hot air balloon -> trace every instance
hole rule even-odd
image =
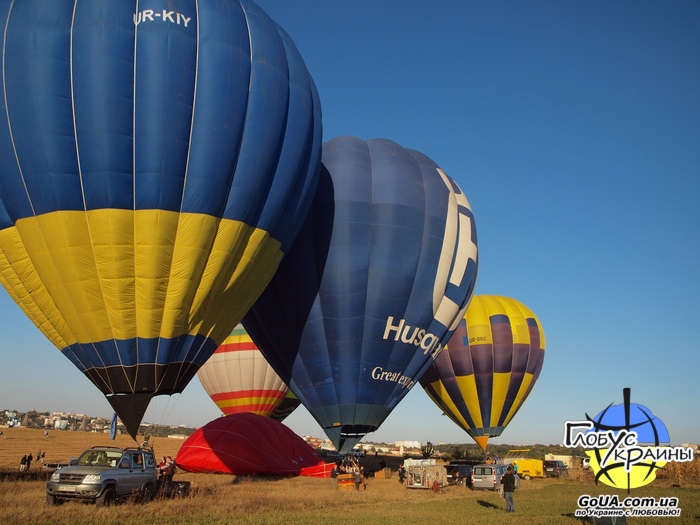
[[[176,458],[176,465],[187,472],[232,474],[239,475],[264,475],[329,477],[334,464],[326,462],[318,452],[283,424],[270,418],[252,413],[237,413],[213,420],[197,430],[182,444]]]
[[[465,194],[430,158],[384,139],[365,141],[352,137],[340,137],[323,144],[321,175],[311,211],[273,280],[242,322],[271,365],[314,417],[340,452],[347,452],[367,433],[376,430],[437,355],[466,309],[477,276],[477,243],[473,216]]]
[[[515,299],[499,296],[480,295],[474,296],[463,319],[449,340],[444,350],[421,378],[420,383],[429,396],[443,411],[446,415],[462,428],[485,450],[490,437],[499,436],[518,411],[532,390],[539,376],[544,358],[545,336],[540,322],[531,310]]]
[[[198,377],[205,391],[225,415],[243,412],[252,412],[259,415],[271,416],[285,399],[289,389],[268,363],[240,323],[224,342],[198,371]]]
[[[3,21],[0,147],[0,281],[38,328],[106,395],[133,438],[152,395],[179,393],[235,326],[271,278],[290,245],[312,199],[320,164],[321,133],[320,106],[314,83],[289,36],[249,0],[120,2],[101,0],[85,2],[0,0],[0,15]]]

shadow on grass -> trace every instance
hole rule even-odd
[[[477,503],[483,507],[487,508],[496,509],[500,509],[502,508],[490,502],[482,500],[477,500]]]

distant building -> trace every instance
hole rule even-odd
[[[417,448],[419,448],[418,449],[422,447],[422,442],[413,440],[414,441],[397,441],[395,442],[395,446],[400,448],[403,447],[404,449]]]

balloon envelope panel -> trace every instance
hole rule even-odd
[[[499,296],[475,295],[464,317],[448,342],[445,348],[421,379],[421,384],[433,401],[457,424],[485,448],[489,437],[499,436],[523,404],[538,379],[544,359],[545,337],[540,322],[531,310],[515,299]]]
[[[251,412],[265,416],[270,416],[275,413],[289,391],[285,384],[268,363],[240,323],[198,371],[198,377],[204,389],[225,415],[242,412]]]
[[[3,122],[0,126],[0,278],[4,287],[41,331],[107,396],[133,435],[152,395],[179,393],[233,328],[270,279],[290,245],[312,199],[320,163],[321,133],[320,106],[315,86],[289,36],[250,1],[195,2],[191,0],[124,2],[97,0],[78,2],[1,1],[0,16],[5,22],[2,69]]]
[[[466,195],[430,158],[383,138],[365,142],[353,137],[339,137],[323,144],[323,165],[312,209],[292,247],[269,286],[242,322],[271,364],[342,452],[350,449],[366,433],[377,429],[395,406],[406,395],[435,356],[463,314],[473,290],[477,272],[476,229]]]

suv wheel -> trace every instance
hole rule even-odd
[[[112,487],[108,487],[101,496],[96,499],[96,507],[106,507],[111,505],[115,503],[116,499],[116,493]]]
[[[62,501],[57,499],[54,495],[47,494],[46,499],[46,504],[50,506],[54,506],[58,505],[63,502]]]
[[[145,502],[149,501],[153,499],[155,495],[155,485],[152,483],[146,483],[142,489],[140,497],[140,502]]]

